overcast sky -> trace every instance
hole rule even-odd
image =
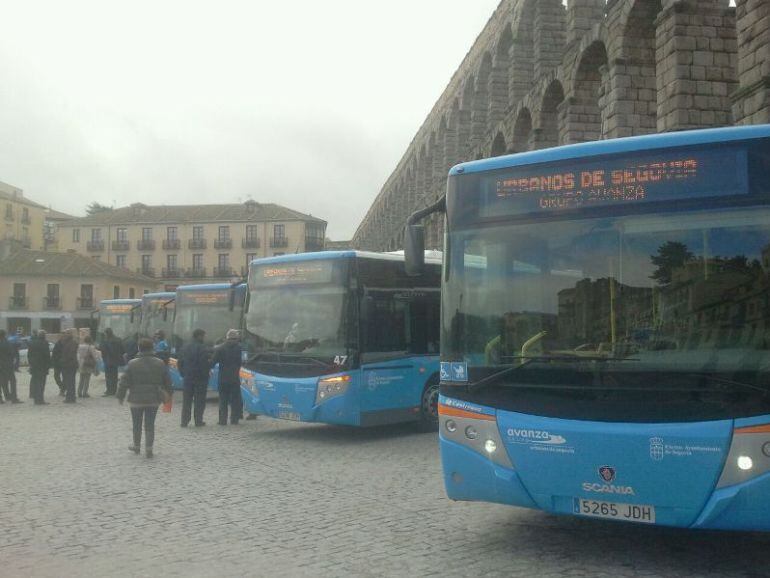
[[[30,198],[63,211],[81,215],[90,201],[119,206],[138,201],[159,204],[238,202],[251,197],[258,201],[276,202],[329,220],[328,236],[338,240],[350,238],[370,204],[497,5],[499,0],[391,0],[382,3],[363,0],[296,0],[292,2],[224,0],[201,2],[159,0],[124,3],[78,0],[47,2],[4,2],[0,50],[0,180],[22,188]]]

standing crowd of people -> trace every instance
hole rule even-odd
[[[43,395],[50,370],[64,403],[76,403],[78,398],[88,398],[92,376],[99,376],[100,364],[104,368],[106,388],[103,396],[115,396],[122,405],[126,398],[131,408],[133,443],[129,449],[136,454],[140,453],[142,431],[145,435],[145,451],[148,458],[153,456],[155,419],[160,405],[171,401],[172,389],[168,366],[170,348],[162,330],[157,331],[153,339],[134,336],[130,343],[125,343],[107,327],[99,344],[95,345],[91,336],[86,334],[80,341],[77,328],[66,330],[51,348],[45,331],[36,331],[28,342],[27,353],[30,377],[29,397],[33,399],[35,405],[48,405]],[[219,425],[238,424],[243,417],[243,405],[240,390],[240,374],[242,359],[241,332],[233,328],[227,332],[225,342],[212,349],[205,344],[205,330],[195,329],[190,342],[183,347],[178,358],[177,366],[183,382],[183,401],[180,426],[187,427],[192,419],[196,427],[202,427],[210,373],[213,367],[219,366]],[[10,340],[4,330],[0,330],[0,402],[23,403],[18,397],[16,375],[20,368],[19,346]],[[119,369],[123,365],[125,370],[119,380]]]

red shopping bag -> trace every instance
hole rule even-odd
[[[170,413],[172,410],[173,399],[173,395],[164,392],[164,402],[161,407],[161,411],[164,413]]]

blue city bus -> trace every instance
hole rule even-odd
[[[98,317],[97,328],[97,341],[101,339],[106,328],[111,328],[115,336],[126,342],[140,332],[141,314],[141,299],[113,299],[100,301],[99,306],[96,312]]]
[[[177,288],[174,304],[175,308],[171,341],[171,357],[169,365],[173,386],[178,389],[182,389],[182,379],[177,368],[177,357],[184,345],[192,339],[192,334],[195,329],[203,329],[206,333],[205,342],[211,348],[223,342],[227,331],[232,328],[241,329],[244,307],[247,291],[246,283],[231,284],[230,283],[181,286]],[[209,384],[209,390],[218,391],[218,371],[216,367],[211,373]]]
[[[461,164],[451,170],[445,201],[411,216],[406,226],[407,269],[419,273],[423,231],[419,220],[434,211],[445,210],[447,227],[442,295],[440,446],[446,491],[452,500],[495,502],[561,514],[689,528],[747,530],[770,530],[770,140],[770,125],[664,134],[575,145]]]
[[[422,276],[412,277],[405,275],[403,255],[345,251],[289,255],[256,260],[251,263],[249,273],[250,296],[245,321],[245,336],[248,358],[242,377],[242,390],[245,407],[250,413],[288,420],[357,426],[370,426],[419,420],[427,427],[437,427],[440,290],[440,261],[429,263]]]
[[[172,335],[173,327],[175,298],[176,292],[160,292],[158,293],[147,293],[142,296],[141,305],[141,314],[140,335],[144,337],[152,338],[158,330],[162,330],[168,341]]]

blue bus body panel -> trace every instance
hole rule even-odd
[[[449,175],[471,174],[521,166],[586,158],[603,155],[626,153],[672,147],[715,144],[722,142],[729,142],[770,137],[770,125],[756,125],[754,126],[732,127],[675,132],[581,143],[497,157],[459,164],[452,168]]]
[[[742,483],[717,489],[732,439],[734,427],[748,427],[768,424],[768,416],[742,420],[671,424],[624,424],[575,421],[536,417],[479,406],[479,413],[496,416],[498,430],[513,468],[502,467],[484,455],[448,439],[440,431],[440,443],[445,485],[448,496],[453,500],[484,501],[537,509],[557,514],[574,515],[577,498],[624,504],[655,506],[655,524],[703,529],[770,531],[770,472]],[[602,478],[599,469],[613,467],[614,478],[610,483]],[[442,397],[442,404],[453,403],[449,398]]]
[[[343,374],[305,378],[281,378],[243,370],[249,376],[242,384],[243,400],[248,412],[297,421],[360,426],[382,425],[419,419],[422,392],[428,380],[438,372],[438,357],[422,357],[394,360],[365,366],[360,369],[343,373],[351,377],[346,393],[316,404],[319,379]]]

